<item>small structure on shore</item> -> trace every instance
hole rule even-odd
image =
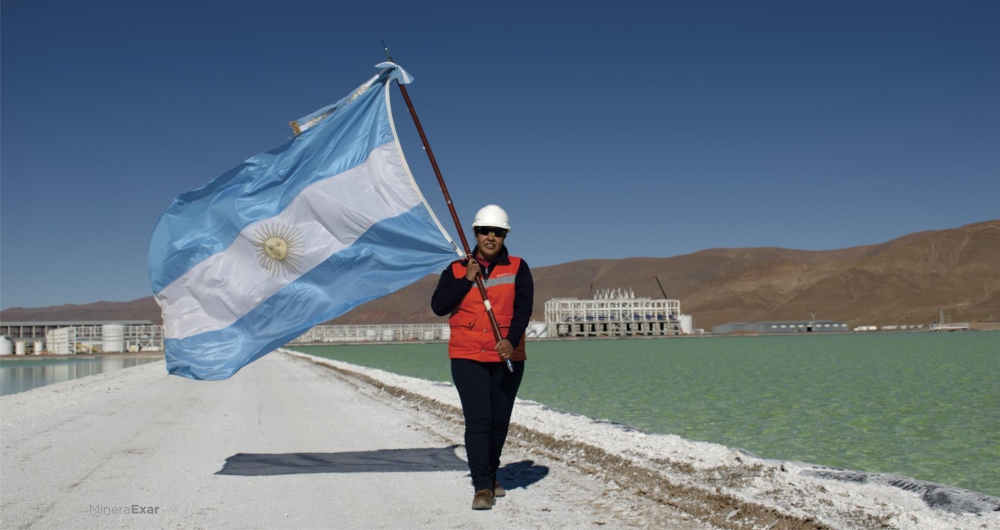
[[[774,333],[801,333],[824,332],[846,332],[850,330],[846,323],[828,320],[805,320],[801,321],[770,321],[745,323],[741,322],[721,324],[713,327],[712,334],[749,333],[769,334]]]
[[[946,319],[943,308],[939,312],[939,319],[931,324],[929,330],[933,332],[948,331],[964,331],[970,329],[970,322],[965,322],[953,323],[950,318]]]

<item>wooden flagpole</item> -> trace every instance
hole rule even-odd
[[[464,251],[469,259],[475,259],[471,251],[446,185],[430,145],[404,85],[397,78],[396,83],[402,94],[420,137],[433,169],[459,235]],[[477,274],[475,280],[478,290],[484,302],[495,340],[498,344],[503,338],[497,321],[488,298],[484,283],[481,275]],[[509,371],[513,372],[513,367],[510,360],[506,359],[506,365]],[[393,62],[387,48],[383,43],[388,61]]]

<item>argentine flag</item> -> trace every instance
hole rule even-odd
[[[148,254],[149,275],[155,298],[162,310],[165,332],[165,356],[169,373],[196,379],[227,379],[239,369],[319,324],[338,316],[363,303],[396,291],[431,273],[437,273],[461,253],[432,212],[413,179],[395,135],[388,90],[390,80],[408,83],[412,79],[394,63],[381,63],[379,74],[337,103],[291,124],[298,136],[282,147],[256,155],[203,187],[177,197],[154,227]]]

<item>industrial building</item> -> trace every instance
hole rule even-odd
[[[146,320],[128,321],[16,321],[0,322],[0,336],[8,337],[12,342],[12,353],[20,355],[45,352],[62,355],[82,353],[90,353],[138,351],[163,351],[163,327]]]
[[[432,323],[428,324],[382,324],[360,325],[317,325],[304,334],[289,343],[293,344],[333,343],[352,342],[386,342],[409,341],[447,341],[450,337],[450,328],[448,323]]]
[[[822,332],[843,332],[850,331],[846,323],[827,320],[804,320],[802,321],[776,321],[744,323],[728,323],[715,326],[711,329],[713,334],[725,334],[742,332],[763,334],[772,333],[799,333]]]
[[[531,321],[526,331],[526,338],[661,336],[691,334],[692,317],[680,314],[679,300],[639,298],[633,292],[619,289],[602,291],[589,300],[566,298],[553,299],[545,303],[545,322]],[[164,327],[145,320],[123,321],[16,321],[0,322],[0,355],[52,354],[61,355],[148,351],[162,351],[164,347]],[[447,341],[450,337],[450,324],[444,322],[417,324],[317,325],[289,343],[296,344],[424,341]]]
[[[548,337],[609,337],[678,335],[691,333],[692,321],[690,316],[680,314],[680,304],[679,300],[642,298],[637,296],[630,290],[603,290],[588,300],[572,298],[554,298],[545,303],[545,321]]]

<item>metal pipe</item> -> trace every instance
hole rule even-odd
[[[654,276],[664,298],[664,300],[668,298],[662,285],[659,280],[658,276]]]

